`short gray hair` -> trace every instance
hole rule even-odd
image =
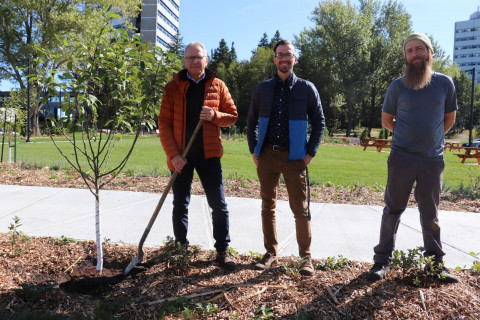
[[[185,48],[184,52],[184,56],[186,56],[186,54],[187,50],[191,47],[199,47],[203,50],[205,55],[208,56],[206,49],[203,43],[199,42],[190,42]]]

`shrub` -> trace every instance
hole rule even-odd
[[[329,257],[324,261],[326,262],[321,262],[316,265],[316,269],[324,271],[335,270],[339,270],[350,267],[349,266],[348,261],[348,259],[343,257],[342,255],[338,255],[337,257]]]
[[[22,231],[19,230],[19,227],[23,225],[20,223],[20,219],[17,215],[13,218],[14,222],[7,228],[11,231],[8,232],[10,237],[10,243],[12,248],[12,252],[14,256],[21,256],[23,252],[20,246],[20,242],[26,242],[31,240],[31,238],[24,235]]]
[[[402,278],[408,277],[412,277],[414,286],[418,286],[422,283],[421,278],[422,275],[431,276],[436,275],[438,269],[443,267],[443,263],[435,265],[432,257],[424,257],[423,254],[426,250],[422,247],[418,247],[414,249],[409,249],[407,254],[401,250],[395,250],[393,253],[392,263],[391,264],[392,268],[400,268],[402,271]]]
[[[368,128],[364,128],[364,129],[361,134],[360,137],[360,141],[361,143],[365,143],[366,139],[369,137],[369,133]]]
[[[191,246],[188,248],[184,247],[181,243],[175,242],[172,237],[168,236],[164,247],[162,252],[165,260],[167,269],[171,269],[175,274],[179,275],[184,274],[188,274],[191,266],[191,262],[196,258],[199,253],[199,248],[195,246]]]

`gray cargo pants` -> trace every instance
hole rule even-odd
[[[393,151],[392,151],[388,159],[388,176],[387,185],[385,193],[385,205],[382,217],[379,244],[374,247],[374,263],[390,263],[395,245],[396,236],[401,216],[407,206],[410,195],[414,182],[416,182],[416,186],[414,192],[414,196],[418,204],[422,229],[425,252],[424,255],[433,257],[435,261],[442,262],[445,254],[442,250],[442,245],[440,239],[440,227],[438,221],[438,208],[442,185],[442,174],[444,167],[444,161],[432,161],[418,160],[403,156]]]

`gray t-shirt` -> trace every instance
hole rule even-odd
[[[391,150],[413,158],[425,160],[443,160],[444,136],[444,114],[458,110],[456,92],[452,79],[444,74],[433,72],[431,83],[425,88],[418,90],[414,90],[406,88],[403,83],[401,78],[394,80],[389,87],[383,104],[382,111],[395,116],[395,123]]]

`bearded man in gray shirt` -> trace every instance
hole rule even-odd
[[[460,281],[443,266],[443,255],[438,218],[438,208],[442,185],[444,135],[454,125],[457,106],[456,91],[452,80],[447,76],[433,71],[433,48],[430,40],[425,34],[413,33],[406,38],[403,43],[406,65],[404,76],[393,81],[389,86],[382,109],[382,126],[393,133],[391,153],[388,159],[388,177],[385,195],[385,205],[382,218],[379,243],[374,249],[374,265],[367,275],[368,280],[375,281],[384,279],[389,270],[401,215],[406,209],[412,188],[416,181],[414,193],[419,209],[425,250],[424,255],[432,258],[432,264],[427,266],[440,281],[454,283]]]

